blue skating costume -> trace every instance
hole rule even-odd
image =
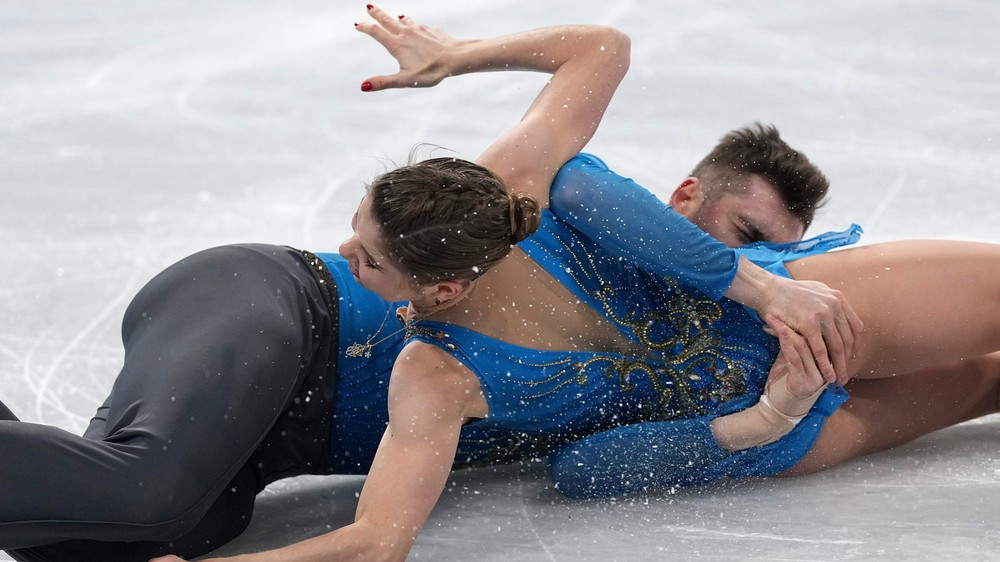
[[[318,257],[326,264],[335,282],[339,299],[339,351],[337,361],[337,383],[333,407],[329,449],[335,474],[367,474],[388,421],[387,403],[389,379],[394,362],[404,343],[402,325],[394,312],[407,303],[383,301],[374,293],[362,287],[354,280],[345,260],[336,254],[320,253]],[[461,433],[456,458],[457,465],[509,462],[531,452],[531,444],[517,431],[500,427],[465,427]],[[368,340],[377,341],[369,356],[352,357],[346,354],[348,347]]]
[[[317,256],[286,247],[244,244],[213,248],[185,258],[154,277],[132,300],[123,319],[124,362],[111,392],[82,437],[51,426],[23,423],[0,402],[0,433],[7,455],[0,459],[0,546],[19,561],[80,560],[144,560],[171,552],[193,558],[234,538],[249,522],[255,494],[270,481],[301,473],[362,473],[368,470],[387,420],[386,403],[389,373],[403,340],[394,307],[356,284],[338,255]],[[406,335],[440,345],[478,374],[490,407],[489,417],[463,427],[456,463],[500,462],[548,450],[558,489],[574,497],[622,494],[651,487],[705,483],[719,478],[774,474],[791,466],[810,448],[823,421],[846,397],[828,390],[801,424],[775,444],[736,453],[719,450],[708,427],[711,419],[755,404],[777,347],[751,311],[721,297],[733,278],[738,255],[705,235],[631,181],[611,173],[598,159],[581,155],[562,168],[552,193],[553,214],[546,212],[541,231],[520,244],[547,271],[645,351],[641,357],[599,352],[546,352],[512,346],[457,327],[422,321]],[[784,247],[758,246],[740,252],[781,274],[784,260],[827,250],[857,239],[854,230]],[[373,343],[371,358],[346,356],[349,345]],[[30,470],[39,465],[57,471],[42,479]]]
[[[408,337],[437,345],[452,354],[478,376],[490,408],[489,416],[470,427],[502,426],[517,429],[555,449],[549,460],[558,489],[574,498],[630,493],[654,487],[704,484],[723,477],[765,476],[782,472],[796,463],[811,447],[824,420],[847,398],[840,388],[826,390],[805,420],[777,443],[734,453],[719,448],[708,426],[713,418],[751,407],[757,402],[778,349],[776,340],[763,332],[758,316],[742,305],[721,297],[733,279],[739,254],[710,238],[639,186],[610,172],[599,160],[582,154],[562,169],[553,188],[552,212],[544,212],[540,231],[519,246],[583,302],[606,317],[630,341],[646,351],[643,357],[591,351],[543,351],[511,345],[460,327],[420,320],[409,330]],[[783,272],[782,262],[827,250],[857,240],[858,228],[781,247],[756,245],[744,254],[772,270]]]

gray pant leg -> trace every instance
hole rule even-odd
[[[98,439],[94,425],[85,438],[52,427],[0,420],[0,498],[0,549],[24,548],[73,539],[108,541],[168,541],[192,532],[288,407],[330,328],[331,319],[311,275],[290,249],[263,247],[223,247],[197,254],[168,269],[143,289],[130,306],[122,326],[126,361],[108,400],[105,436]]]

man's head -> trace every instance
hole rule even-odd
[[[669,203],[680,213],[717,239],[733,247],[755,241],[787,242],[800,239],[812,221],[816,210],[825,203],[829,182],[820,170],[801,153],[796,151],[781,139],[777,128],[757,123],[750,127],[735,130],[727,134],[673,193]]]

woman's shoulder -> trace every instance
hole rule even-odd
[[[458,405],[466,417],[485,417],[486,403],[479,380],[466,366],[446,351],[430,343],[417,340],[412,340],[403,347],[394,364],[389,385],[389,394],[390,404],[396,399],[415,399],[429,406],[434,403],[445,405]]]

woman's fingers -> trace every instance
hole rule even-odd
[[[368,14],[386,30],[393,33],[396,32],[404,26],[401,20],[406,18],[403,16],[392,15],[378,7],[370,4],[368,4]]]
[[[392,88],[429,87],[436,85],[448,75],[448,69],[442,62],[447,53],[456,46],[456,41],[441,30],[417,23],[407,16],[399,16],[391,14],[375,6],[369,5],[368,12],[373,20],[355,24],[357,29],[378,41],[398,63],[399,71],[395,73],[372,77],[364,81],[361,87],[362,91],[375,91]]]
[[[373,7],[368,11],[375,21],[366,21],[355,23],[355,28],[359,31],[365,33],[377,41],[392,54],[394,41],[396,37],[395,30],[386,26],[380,18],[379,14],[385,14],[380,9]],[[401,25],[397,19],[394,25],[399,26]]]
[[[366,9],[373,20],[354,24],[357,30],[370,36],[387,50],[399,63],[399,40],[398,33],[405,24],[401,21],[400,17],[393,17],[383,10],[373,5],[369,4]],[[362,82],[361,90],[365,92],[377,91],[389,88],[396,87],[398,82],[397,78],[402,73],[397,73],[393,75],[380,75],[370,77]],[[402,71],[402,62],[400,66]]]

